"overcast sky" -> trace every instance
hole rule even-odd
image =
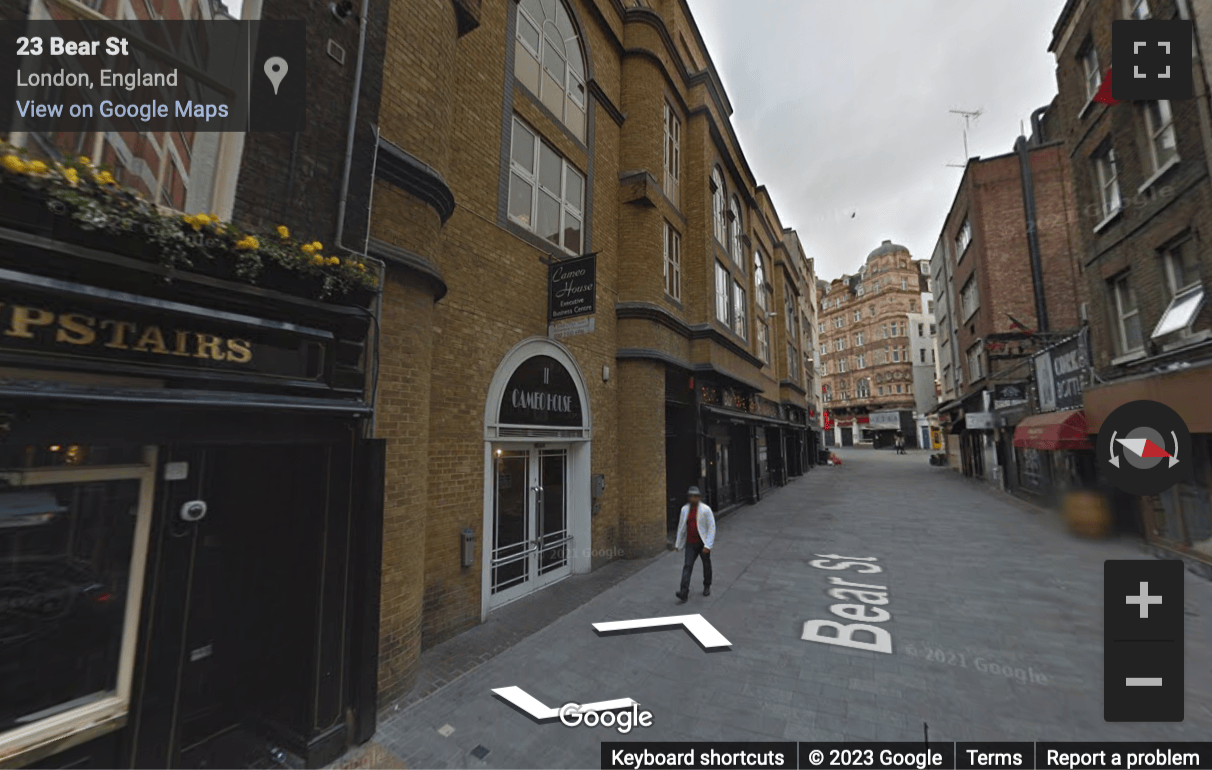
[[[906,246],[915,258],[929,259],[963,171],[946,165],[964,163],[963,118],[948,110],[984,110],[968,134],[969,156],[991,157],[1011,151],[1023,123],[1029,136],[1031,111],[1050,102],[1056,92],[1055,59],[1046,51],[1064,0],[873,0],[866,2],[804,0],[688,0],[734,109],[733,125],[758,184],[766,184],[784,226],[796,228],[819,277],[829,279],[857,271],[870,251],[886,239]]]

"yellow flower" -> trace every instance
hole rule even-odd
[[[364,272],[366,270],[366,266],[365,263],[360,263],[360,262],[356,264],[357,269]]]
[[[302,246],[302,250],[304,253],[309,255],[314,254],[315,250],[316,250],[314,244],[306,244]]]
[[[69,167],[63,170],[63,177],[73,186],[78,185],[79,178],[77,170]]]
[[[336,256],[330,256],[327,261],[328,264],[333,265],[340,265],[340,259]]]
[[[259,240],[253,236],[249,235],[244,237],[237,242],[236,247],[239,250],[254,250],[260,247]]]
[[[28,164],[17,156],[13,155],[5,155],[2,161],[5,168],[14,173],[25,173],[28,169]]]
[[[78,161],[85,165],[91,165],[91,161],[86,155],[80,155]]]
[[[288,239],[290,235],[289,229],[283,225],[279,225],[276,230],[280,238],[284,239]]]
[[[29,163],[29,168],[32,173],[42,174],[47,172],[48,168],[47,166],[42,160],[35,160]]]
[[[111,172],[107,171],[102,171],[94,174],[94,180],[101,184],[116,184],[116,181]]]
[[[324,259],[323,255],[319,254],[315,254],[313,257],[313,262],[318,265],[324,264]]]
[[[323,245],[319,241],[315,241],[311,244],[313,248],[317,252],[323,250]]]

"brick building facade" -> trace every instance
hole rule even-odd
[[[823,408],[829,412],[834,431],[825,438],[840,446],[871,442],[877,447],[891,445],[897,431],[904,433],[907,447],[917,446],[920,439],[915,416],[918,411],[914,385],[914,359],[917,354],[911,341],[910,318],[928,312],[928,277],[923,271],[920,260],[913,260],[907,248],[886,240],[869,254],[860,273],[835,279],[819,291],[818,343],[821,371]]]
[[[793,253],[769,195],[755,180],[729,122],[732,108],[684,1],[628,5],[608,0],[487,3],[456,1],[393,5],[388,27],[370,253],[388,263],[375,434],[388,440],[380,689],[385,700],[406,691],[420,651],[483,621],[493,608],[570,574],[586,572],[613,558],[654,554],[663,549],[688,485],[698,484],[718,512],[755,499],[807,468],[807,411],[799,305],[806,283],[802,252]],[[593,258],[596,310],[573,327],[549,320],[549,278],[564,265],[586,265]],[[461,558],[464,531],[473,532],[475,552],[468,563]]]
[[[1178,101],[1128,102],[1109,106],[1092,100],[1111,63],[1111,22],[1126,18],[1187,19],[1203,4],[1169,0],[1150,0],[1138,4],[1071,2],[1066,3],[1054,28],[1050,50],[1057,57],[1057,125],[1069,156],[1077,209],[1078,261],[1087,297],[1091,361],[1096,376],[1084,395],[1084,427],[1094,435],[1115,407],[1140,398],[1161,401],[1180,413],[1194,437],[1187,478],[1163,495],[1140,499],[1139,511],[1145,533],[1157,545],[1206,563],[1212,561],[1212,518],[1209,489],[1212,484],[1212,429],[1205,397],[1212,387],[1212,312],[1204,298],[1212,260],[1207,242],[1212,229],[1212,129],[1206,66],[1212,18],[1197,14],[1192,70],[1197,98]]]
[[[1081,323],[1085,290],[1074,258],[1077,240],[1078,204],[1074,198],[1066,146],[1043,133],[1048,111],[1040,110],[1032,117],[1037,130],[1030,140],[1021,137],[1015,151],[998,157],[969,159],[930,263],[935,283],[940,288],[937,309],[941,392],[940,417],[945,424],[953,466],[967,475],[1012,488],[1017,477],[1012,441],[1015,426],[1028,412],[1026,390],[1033,375],[1032,356],[1052,343],[1076,332]],[[1022,398],[999,399],[1007,386],[1022,389]]]
[[[194,525],[181,536],[165,502],[148,564],[204,564],[211,572],[169,569],[153,615],[169,634],[124,682],[156,682],[130,709],[147,745],[131,743],[117,713],[110,732],[63,735],[51,763],[244,766],[276,745],[314,767],[373,733],[376,708],[408,691],[421,651],[482,622],[493,609],[570,575],[590,571],[615,558],[650,556],[665,548],[687,487],[696,483],[721,515],[808,471],[817,454],[810,429],[817,415],[808,339],[814,326],[812,265],[750,169],[730,123],[732,107],[684,0],[626,6],[616,0],[364,2],[307,5],[308,121],[303,133],[196,134],[192,185],[162,201],[166,217],[206,212],[262,239],[308,237],[320,258],[384,271],[374,309],[277,296],[264,286],[225,289],[244,314],[275,313],[273,323],[299,325],[279,304],[307,317],[310,332],[338,347],[319,358],[341,382],[304,404],[282,398],[253,418],[220,412],[205,430],[258,443],[225,473],[252,473],[277,456],[275,490],[288,493],[315,528],[282,526],[286,503],[249,495],[257,537],[293,533],[272,558],[300,560],[270,571],[230,560],[244,591],[202,590],[232,546],[257,540]],[[212,624],[245,616],[212,612],[216,601],[239,605],[283,652],[234,655],[229,640],[174,616],[174,601]],[[298,19],[300,11],[282,0],[245,0],[244,19]],[[283,599],[258,616],[262,583]],[[551,315],[563,300],[583,310],[570,322]],[[321,415],[287,420],[278,408]],[[206,463],[225,450],[206,446]]]

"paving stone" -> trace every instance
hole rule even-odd
[[[1083,541],[1068,536],[1058,518],[941,469],[897,461],[894,454],[843,448],[844,466],[820,468],[719,521],[714,595],[677,606],[673,598],[681,555],[666,553],[644,562],[615,563],[587,576],[574,577],[492,614],[488,622],[422,655],[422,688],[383,712],[375,742],[411,767],[597,767],[603,740],[922,740],[925,721],[932,740],[1200,740],[1212,731],[1212,583],[1188,574],[1187,720],[1179,724],[1116,724],[1102,723],[1102,560],[1153,557],[1132,540]],[[831,613],[830,576],[888,587],[893,655],[801,640],[805,620],[842,620]],[[519,685],[547,704],[631,697],[654,714],[654,726],[622,735],[612,730],[535,723],[490,695],[492,687]],[[732,651],[706,654],[682,631],[599,638],[590,626],[597,621],[700,613],[732,641]],[[829,553],[877,558],[883,572],[830,571],[809,566],[809,561]],[[977,669],[977,660],[1042,672],[1047,683],[1023,682]],[[480,742],[492,750],[482,763],[466,754]],[[445,722],[457,729],[449,740],[434,731]],[[924,659],[922,648],[941,650],[942,661]]]

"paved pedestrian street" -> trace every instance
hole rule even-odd
[[[689,603],[675,603],[682,554],[668,553],[556,621],[422,700],[383,717],[375,742],[411,767],[598,767],[602,741],[922,740],[927,724],[930,740],[1199,740],[1212,734],[1212,583],[1186,572],[1186,712],[1182,724],[1107,724],[1102,719],[1103,560],[1154,558],[1134,540],[1088,541],[1069,536],[1055,513],[1042,511],[927,463],[927,453],[844,449],[842,466],[822,467],[720,521],[714,556],[715,580],[711,597],[703,598],[698,567]],[[806,620],[856,623],[830,613],[836,580],[887,588],[887,604],[868,607],[866,619],[891,635],[892,654],[802,640]],[[547,706],[632,698],[653,715],[653,725],[623,735],[612,729],[535,722],[493,695],[493,688],[520,687]],[[733,644],[731,650],[708,654],[682,629],[608,637],[594,634],[593,622],[700,613]],[[843,569],[821,555],[858,558],[883,569],[871,572],[859,561]],[[879,608],[891,618],[874,624]]]

